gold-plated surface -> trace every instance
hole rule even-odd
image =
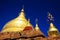
[[[54,37],[58,36],[59,32],[57,28],[54,28],[56,27],[52,24],[54,23],[50,23],[50,27],[48,33],[48,34],[50,37]]]
[[[20,32],[24,30],[24,29],[27,25],[27,24],[31,25],[26,19],[24,13],[24,9],[22,9],[18,17],[8,22],[3,28],[1,32],[18,32],[19,31]]]
[[[39,30],[38,24],[36,24],[35,30]]]
[[[35,30],[40,30],[38,26],[38,22],[37,24],[38,20],[37,18],[36,21],[36,25]]]
[[[49,31],[58,31],[57,27],[56,29],[55,27],[52,22],[51,24],[50,22],[50,26]]]

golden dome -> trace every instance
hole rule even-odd
[[[16,18],[7,23],[3,28],[1,32],[18,32],[19,30],[19,32],[23,31],[25,27],[26,27],[28,22],[25,17],[24,13],[24,9],[22,9],[20,15]],[[29,24],[31,25],[30,22]]]
[[[56,27],[52,24],[54,23],[50,23],[50,27],[48,33],[48,34],[50,37],[54,37],[58,36],[59,32],[57,28],[54,28]]]

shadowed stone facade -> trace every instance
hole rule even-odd
[[[60,36],[58,36],[54,38],[49,37],[45,37],[44,35],[39,32],[41,31],[30,30],[28,31],[24,31],[20,33],[21,32],[10,32],[0,33],[0,40],[60,40]]]
[[[35,37],[40,37],[40,36],[45,38],[46,37],[39,32],[37,31],[36,33],[34,30],[30,30],[28,31],[24,31],[20,33],[21,32],[15,32],[17,33],[13,32],[10,32],[0,33],[0,39],[28,39],[32,38],[33,39],[34,38],[35,40]]]

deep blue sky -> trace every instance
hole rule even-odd
[[[0,31],[4,25],[9,21],[13,19],[18,16],[22,8],[23,3],[24,5],[25,15],[27,19],[30,18],[31,22],[32,25],[35,26],[35,19],[38,18],[38,22],[40,30],[47,36],[47,32],[49,28],[49,22],[47,22],[47,13],[50,12],[54,17],[54,22],[53,22],[56,27],[56,29],[57,27],[60,32],[60,1],[58,0],[0,0]]]

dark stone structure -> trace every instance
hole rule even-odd
[[[30,30],[29,31],[17,32],[10,32],[0,33],[0,40],[60,40],[60,37],[59,36],[54,38],[48,37],[48,38],[43,35],[40,31]]]

